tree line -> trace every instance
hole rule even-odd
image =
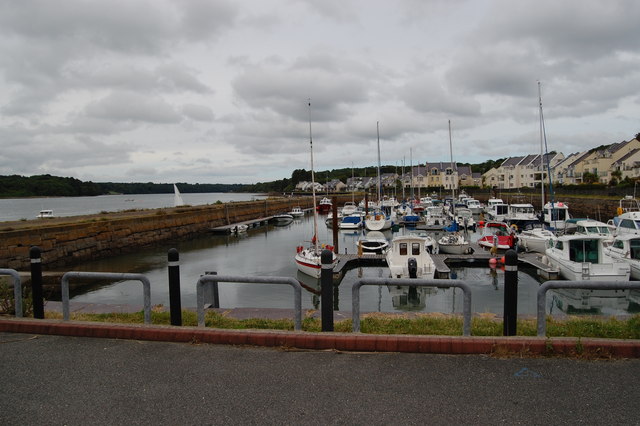
[[[25,176],[16,175],[0,176],[0,197],[9,198],[59,196],[92,196],[114,194],[146,194],[173,193],[173,184],[148,182],[144,183],[128,183],[83,181],[70,177],[61,177],[44,174],[43,175]],[[311,181],[311,170],[297,169],[292,172],[291,177],[268,182],[259,182],[255,184],[202,184],[176,183],[181,193],[238,192],[263,193],[278,193],[293,192],[297,183],[301,181]],[[345,168],[319,171],[315,173],[315,182],[324,183],[336,179],[344,182],[352,176],[375,176],[378,169],[374,167],[360,168]],[[489,160],[483,163],[471,165],[466,163],[456,163],[460,166],[470,165],[473,171],[484,172],[488,170],[499,161]],[[381,166],[381,173],[393,173],[400,172],[396,166]]]

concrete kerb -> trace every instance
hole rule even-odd
[[[66,336],[142,340],[187,343],[200,343],[292,348],[307,350],[326,350],[368,352],[394,352],[448,354],[487,354],[529,356],[590,356],[624,358],[640,358],[640,340],[525,337],[518,336],[502,337],[375,335],[356,333],[316,333],[297,331],[292,332],[264,330],[232,330],[208,328],[133,324],[118,324],[74,321],[9,318],[0,318],[0,332],[59,335]]]

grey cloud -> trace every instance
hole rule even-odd
[[[181,116],[165,101],[158,97],[152,97],[130,92],[119,91],[115,91],[105,97],[86,106],[85,111],[87,116],[101,119],[105,119],[113,121],[132,121],[165,124],[177,123],[181,121]]]
[[[196,121],[208,122],[213,121],[214,115],[210,108],[204,106],[191,104],[187,104],[182,107],[182,113],[186,116]]]

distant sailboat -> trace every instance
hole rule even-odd
[[[183,200],[180,192],[175,184],[173,184],[174,192],[174,207],[177,207],[182,206],[185,204]]]

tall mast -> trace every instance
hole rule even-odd
[[[542,111],[541,88],[540,81],[538,81],[539,109],[539,120],[540,154],[540,172],[541,194],[541,210],[544,211],[545,200],[544,181],[544,166],[543,162],[544,158],[544,151],[543,128],[543,115]]]
[[[452,198],[455,199],[455,189],[454,172],[453,161],[452,146],[451,127],[451,123],[449,119],[448,121],[449,132],[450,152],[450,161],[451,173],[452,173],[451,177]]]
[[[313,157],[312,129],[311,124],[311,109],[310,98],[308,103],[309,109],[309,127],[310,149],[311,166],[312,188],[313,203],[314,219],[314,234],[313,239],[315,251],[317,254],[318,250],[317,229],[318,231],[317,220],[316,195],[315,188],[314,164]]]
[[[377,144],[378,158],[377,175],[378,173],[377,197],[378,204],[380,207],[381,198],[382,200],[381,194],[382,184],[381,177],[381,173],[380,168],[381,170],[380,149],[379,124],[379,122],[376,123],[377,129]]]

